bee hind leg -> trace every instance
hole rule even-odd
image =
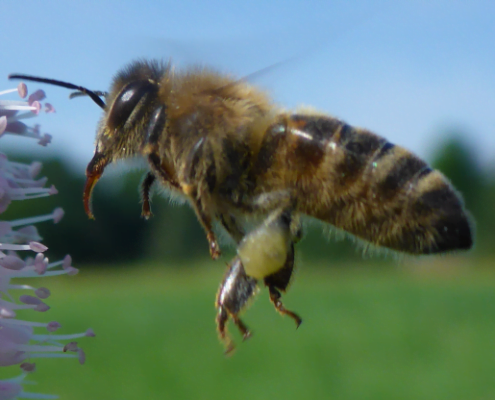
[[[276,310],[282,315],[287,315],[295,321],[296,325],[296,330],[300,326],[302,322],[302,318],[296,313],[286,309],[283,305],[280,299],[281,297],[279,290],[272,286],[269,286],[270,300],[273,304]]]
[[[244,341],[252,335],[250,330],[239,317],[239,314],[246,306],[258,291],[257,280],[246,275],[243,265],[239,257],[236,257],[229,266],[228,270],[218,292],[216,300],[216,306],[218,310],[216,321],[220,339],[225,345],[226,349],[225,354],[231,353],[235,348],[234,344],[227,331],[226,325],[230,317],[241,333]]]
[[[297,314],[285,308],[282,303],[280,291],[285,292],[289,285],[294,267],[294,243],[302,237],[302,230],[299,215],[293,213],[291,208],[277,210],[269,215],[263,223],[244,238],[238,247],[237,252],[243,263],[244,269],[248,275],[264,280],[264,284],[268,287],[271,301],[276,309],[280,314],[289,316],[295,321],[297,326],[301,325],[302,320]]]
[[[287,315],[295,321],[296,325],[296,330],[302,322],[301,317],[292,311],[286,309],[281,301],[281,291],[285,292],[289,285],[294,267],[294,246],[292,243],[288,252],[286,261],[283,267],[278,271],[264,278],[264,284],[268,287],[269,291],[270,300],[273,304],[276,310],[282,315]]]
[[[227,311],[224,307],[220,306],[218,312],[216,319],[217,328],[221,342],[223,342],[225,346],[225,355],[230,353],[236,348],[229,334],[228,333],[226,325],[229,319],[229,315]]]

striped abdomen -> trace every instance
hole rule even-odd
[[[326,116],[297,114],[287,117],[270,127],[265,134],[258,159],[259,165],[264,172],[264,179],[268,187],[278,187],[283,180],[283,186],[292,189],[295,194],[298,211],[329,223],[375,245],[413,254],[433,253],[470,248],[472,244],[471,225],[460,197],[443,174],[430,168],[424,161],[408,151],[366,130],[352,127],[337,119]]]

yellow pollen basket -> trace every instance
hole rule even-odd
[[[246,274],[256,279],[262,279],[280,270],[285,263],[289,249],[290,239],[288,230],[278,224],[273,225],[266,225],[252,232],[246,236],[239,246],[237,252],[243,264]]]

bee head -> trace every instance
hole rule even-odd
[[[85,210],[89,217],[93,218],[90,203],[92,190],[103,173],[105,167],[110,163],[117,160],[134,156],[138,153],[143,144],[142,128],[148,118],[150,106],[155,102],[158,91],[158,85],[149,79],[138,79],[122,85],[116,82],[108,97],[105,112],[100,122],[96,138],[96,143],[94,155],[86,169],[86,182],[83,197]]]
[[[118,72],[115,76],[106,99],[107,104],[97,130],[95,152],[85,171],[87,177],[83,196],[85,211],[89,217],[93,218],[90,203],[92,190],[103,173],[105,167],[110,163],[117,160],[131,157],[139,153],[146,141],[147,126],[156,103],[159,89],[158,83],[169,68],[167,64],[154,61],[135,61]]]
[[[93,91],[81,86],[58,80],[18,74],[9,75],[9,79],[21,79],[64,87],[77,92],[70,94],[70,98],[87,95],[100,107],[105,111],[98,128],[94,155],[86,169],[86,181],[83,196],[85,210],[89,217],[93,218],[90,203],[92,190],[103,173],[106,166],[113,161],[135,155],[146,142],[147,122],[153,110],[153,105],[157,98],[160,80],[169,69],[169,65],[154,61],[136,61],[120,71],[115,77],[110,92]]]

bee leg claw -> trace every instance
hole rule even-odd
[[[232,318],[235,324],[241,333],[243,337],[243,341],[247,340],[248,339],[252,336],[252,334],[248,328],[237,315],[232,315]]]
[[[199,200],[192,204],[193,205],[198,219],[202,225],[205,231],[207,240],[209,245],[210,254],[212,259],[215,260],[219,258],[221,254],[220,247],[217,240],[216,236],[213,230],[212,224],[211,217],[202,210],[202,206]]]
[[[228,356],[232,355],[235,350],[235,347],[233,343],[231,342],[229,346],[226,349],[224,353],[227,357]]]
[[[150,204],[148,201],[144,201],[142,207],[142,214],[141,212],[142,217],[146,219],[147,220],[151,217],[152,213],[151,212]]]
[[[225,345],[225,354],[230,355],[235,349],[235,345],[227,331],[226,326],[230,316],[237,327],[241,333],[244,341],[250,338],[252,335],[251,331],[248,328],[238,316],[234,314],[229,313],[224,307],[220,307],[219,310],[216,321],[220,339]]]
[[[225,347],[225,354],[228,355],[234,351],[235,346],[226,328],[226,324],[229,318],[229,315],[227,311],[224,307],[220,306],[216,321],[220,340],[224,343]]]
[[[212,259],[214,260],[218,259],[221,255],[221,252],[220,247],[214,234],[212,233],[207,233],[207,238],[209,245],[210,254]]]
[[[280,292],[277,289],[273,287],[269,287],[270,296],[270,300],[273,304],[276,310],[282,315],[286,315],[288,316],[294,320],[296,324],[296,329],[301,325],[302,321],[301,317],[300,317],[295,313],[285,308],[280,300],[281,296]]]

